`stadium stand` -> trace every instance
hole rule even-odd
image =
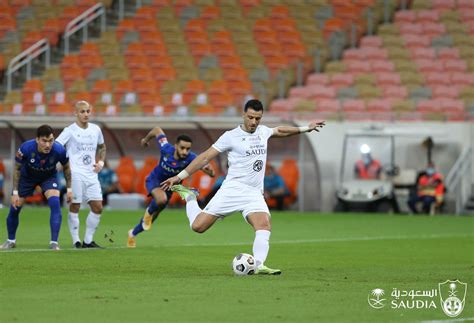
[[[191,0],[187,1],[144,1],[115,25],[111,24],[98,38],[90,38],[75,51],[63,57],[58,65],[54,64],[5,96],[2,103],[4,114],[64,114],[71,103],[79,97],[92,100],[101,115],[226,115],[229,106],[237,107],[249,96],[257,97],[269,105],[271,113],[282,116],[309,114],[322,118],[360,120],[467,120],[472,117],[474,102],[474,62],[472,56],[474,25],[474,7],[471,1],[399,1],[356,0],[352,1],[326,0],[298,1],[210,1]],[[0,68],[4,71],[10,60],[22,50],[45,36],[58,52],[61,47],[60,37],[67,23],[99,1],[57,0],[31,1],[2,1],[0,13]],[[103,2],[109,11],[117,10],[110,0]],[[403,11],[402,3],[412,7]]]

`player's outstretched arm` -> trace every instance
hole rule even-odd
[[[200,169],[201,169],[220,153],[219,151],[212,147],[211,147],[199,155],[182,171],[179,174],[164,181],[160,185],[163,190],[169,190],[170,187],[180,182],[186,178],[193,174]]]
[[[163,130],[158,126],[157,126],[152,129],[149,132],[145,137],[141,139],[141,146],[144,147],[148,147],[149,142],[156,137],[160,135],[164,135],[165,134]]]
[[[215,175],[215,171],[211,165],[210,164],[206,164],[205,166],[201,168],[202,171],[211,177],[214,177]]]
[[[63,167],[64,179],[65,177],[67,191],[66,198],[67,203],[71,203],[72,201],[72,197],[71,178],[71,170],[69,160]]]
[[[319,129],[325,126],[325,121],[312,121],[312,122],[308,124],[308,126],[299,127],[287,126],[280,126],[273,128],[273,133],[272,137],[285,137],[302,133],[308,132],[315,131],[319,132]]]

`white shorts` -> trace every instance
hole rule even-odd
[[[91,177],[77,174],[72,176],[72,188],[73,196],[72,203],[80,203],[92,201],[102,201],[102,192],[100,184],[97,176]]]
[[[260,190],[243,184],[232,183],[231,185],[223,185],[217,192],[204,209],[203,212],[220,217],[224,217],[232,213],[237,211],[241,212],[245,220],[247,220],[247,216],[251,213],[260,212],[270,214],[269,210],[263,195]]]

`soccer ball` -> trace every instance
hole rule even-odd
[[[232,262],[232,267],[235,274],[243,276],[244,275],[253,275],[255,272],[255,260],[253,256],[249,254],[243,253],[241,253],[234,258]]]

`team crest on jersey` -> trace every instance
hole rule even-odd
[[[263,162],[262,160],[258,160],[254,162],[253,166],[253,170],[257,172],[261,171],[263,167]]]
[[[90,156],[88,155],[84,155],[82,159],[83,160],[83,164],[86,165],[90,165],[92,161]]]
[[[167,139],[166,137],[162,137],[162,138],[157,141],[160,143],[161,147],[162,146],[167,143],[168,143]]]

